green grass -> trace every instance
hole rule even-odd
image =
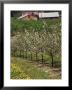
[[[12,58],[11,69],[11,78],[14,79],[24,79],[28,78],[31,79],[29,78],[34,79],[47,79],[48,78],[48,74],[47,74],[41,70],[37,68],[32,64],[25,60],[15,59],[17,58]],[[45,73],[45,74],[44,75],[44,73]]]
[[[36,63],[32,63],[31,61],[18,58],[12,57],[11,62],[11,79],[60,79],[61,77],[60,72],[53,71],[51,68],[43,66],[41,67],[37,66],[40,65]]]

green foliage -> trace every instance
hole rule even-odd
[[[60,22],[62,22],[60,20],[62,19],[54,19],[50,20],[52,19],[41,20],[41,19],[36,21],[34,20],[26,21],[28,20],[20,20],[14,17],[12,17],[11,20],[11,30],[12,34],[14,32],[22,32],[26,30],[32,31],[30,30],[38,31],[38,32],[43,30],[44,29],[48,31],[53,30],[50,28],[55,27],[56,29],[56,26],[60,26]]]
[[[19,20],[16,18],[12,17],[11,20],[11,30],[12,34],[16,32],[24,32],[26,30],[31,31],[29,30],[33,30],[38,31],[43,29],[43,26],[42,28],[43,24],[42,20],[34,21],[35,20],[28,21],[26,20],[22,21],[24,20]]]

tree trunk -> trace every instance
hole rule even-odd
[[[42,57],[42,65],[44,60],[43,59],[43,54],[41,55]]]
[[[26,51],[26,60],[27,58],[27,49]]]
[[[43,49],[41,47],[41,51],[42,55],[41,53],[42,61],[42,65],[44,61],[43,58]]]
[[[53,55],[52,57],[52,68],[53,66]]]
[[[36,53],[36,62],[37,60],[37,51]]]
[[[23,53],[23,59],[24,57],[24,51]]]
[[[54,64],[53,62],[55,60],[53,58],[53,54],[51,53],[52,65],[53,68]]]
[[[21,56],[21,49],[20,51],[20,58]]]
[[[16,58],[17,56],[17,51],[16,53]]]
[[[15,50],[14,55],[16,58],[16,52]]]
[[[31,61],[32,59],[32,51],[31,53]]]
[[[15,50],[13,56],[15,57]]]

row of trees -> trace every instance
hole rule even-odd
[[[60,30],[60,23],[58,21],[54,23],[55,22],[49,21],[49,24],[48,21],[42,21],[42,22],[41,21],[31,21],[31,23],[30,22],[26,23],[26,25],[25,26],[22,26],[23,29],[22,29],[23,31],[19,31],[21,28],[18,29],[19,26],[17,27],[16,28],[15,27],[12,27],[13,30],[13,33],[16,33],[17,34],[11,37],[11,48],[12,50],[11,51],[13,56],[15,56],[16,55],[17,56],[18,54],[17,54],[17,51],[21,57],[21,55],[23,55],[23,57],[27,58],[27,53],[30,52],[31,60],[32,60],[32,56],[34,52],[36,54],[36,60],[38,60],[38,54],[41,53],[41,57],[43,58],[41,59],[42,63],[44,62],[44,56],[43,55],[44,55],[44,53],[47,53],[51,57],[51,61],[53,61],[51,63],[53,68],[54,63],[53,62],[54,62],[54,58],[56,55],[59,55],[60,56],[61,55],[61,30]],[[30,26],[26,28],[26,26]],[[30,25],[27,25],[28,24],[30,23]],[[17,29],[19,30],[16,32]],[[17,22],[18,23],[21,21]],[[24,25],[25,22],[23,24]],[[39,27],[41,25],[41,27]],[[24,29],[23,27],[25,27]],[[13,28],[15,28],[14,30]],[[26,56],[24,56],[26,54]],[[49,28],[48,25],[49,25]],[[37,23],[37,22],[39,22]],[[32,23],[32,25],[31,24]],[[39,26],[37,27],[37,26]],[[24,53],[26,53],[24,54]],[[55,21],[55,20],[54,20]],[[23,22],[23,21],[22,22]],[[26,21],[27,22],[27,21]],[[58,22],[58,23],[57,22]],[[34,25],[35,24],[35,25]],[[42,25],[41,24],[42,24]],[[21,25],[20,25],[21,26]],[[30,28],[30,29],[29,29]]]

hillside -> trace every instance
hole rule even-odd
[[[16,78],[22,79],[20,78],[24,79],[18,75],[15,70],[12,68],[14,68],[13,65],[16,65],[17,72],[20,73],[22,74],[19,75],[23,75],[23,78],[24,76],[25,75],[29,76],[24,78],[27,78],[36,79],[49,79],[54,78],[52,79],[57,78],[55,79],[61,78],[61,20],[60,18],[48,19],[40,19],[36,21],[34,20],[26,21],[28,20],[19,20],[15,17],[12,17],[11,20],[11,60],[12,58],[11,66],[12,64],[11,70],[13,69],[13,72],[12,70],[11,75],[16,75],[18,76],[11,76],[12,79],[18,79]],[[37,72],[41,72],[38,74],[42,73],[42,76],[37,76],[34,78],[33,74]],[[30,69],[31,70],[26,73],[25,71],[29,69],[27,67],[28,65]],[[58,73],[56,73],[52,69],[57,70],[58,68]],[[38,66],[39,65],[41,65],[42,66],[40,70]],[[18,72],[18,67],[21,71],[22,69],[22,73],[20,71]],[[45,69],[46,71],[47,69],[48,73],[44,72]],[[52,77],[49,77],[49,73],[50,75]],[[56,76],[55,78],[54,73]],[[57,74],[59,75],[57,76],[56,74]],[[32,77],[30,76],[31,74],[32,76]],[[34,65],[31,64],[33,63]],[[32,69],[33,66],[33,71]],[[19,57],[19,61],[18,59]],[[50,73],[49,71],[50,69]],[[22,64],[19,64],[20,63]]]

